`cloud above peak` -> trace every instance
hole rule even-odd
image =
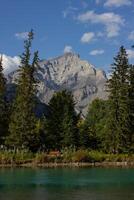
[[[68,45],[66,45],[64,49],[64,54],[67,53],[72,53],[73,51],[73,50],[72,46]]]
[[[119,32],[122,25],[124,25],[124,19],[119,15],[112,12],[107,12],[99,14],[96,13],[92,10],[79,15],[78,16],[77,18],[79,22],[84,23],[100,24],[104,26],[105,28],[105,32],[106,30],[107,37],[114,37],[120,34],[119,33]]]
[[[110,7],[114,6],[115,7],[126,6],[130,6],[132,4],[131,0],[107,0],[104,5],[105,6]]]
[[[20,57],[18,56],[13,56],[15,57],[8,56],[4,54],[0,54],[1,57],[2,55],[2,60],[3,58],[2,62],[4,70],[4,74],[6,75],[13,71],[14,71],[19,67],[20,63]]]

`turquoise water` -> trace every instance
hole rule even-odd
[[[20,168],[22,169],[0,169],[0,200],[61,200],[120,200],[134,200],[134,169],[115,169],[93,168],[80,168],[82,169],[75,168],[71,169],[69,168],[47,169],[26,169]]]

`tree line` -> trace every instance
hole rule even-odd
[[[108,100],[95,99],[89,106],[85,119],[82,118],[80,113],[76,113],[75,108],[75,104],[72,93],[65,90],[55,93],[49,103],[50,112],[47,117],[43,116],[40,118],[36,117],[35,108],[37,101],[36,97],[38,81],[35,74],[40,68],[38,64],[39,62],[38,51],[34,52],[33,59],[31,53],[31,47],[34,34],[32,30],[28,35],[28,39],[24,43],[24,51],[21,57],[21,61],[16,82],[16,93],[12,102],[7,100],[6,93],[7,82],[3,72],[2,56],[0,60],[0,142],[1,148],[14,149],[26,149],[33,152],[41,151],[60,150],[66,147],[72,147],[102,151],[109,153],[134,153],[134,66],[128,63],[128,56],[124,47],[122,46],[114,60],[110,77],[107,82],[106,86],[108,94]]]

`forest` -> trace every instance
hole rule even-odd
[[[101,152],[101,154],[110,154],[114,155],[125,154],[129,155],[134,153],[134,65],[130,64],[128,58],[125,48],[121,46],[118,53],[114,58],[111,68],[110,76],[106,84],[106,89],[108,93],[108,100],[96,99],[89,104],[88,112],[85,118],[75,111],[75,102],[70,91],[65,90],[55,93],[49,103],[49,113],[46,118],[45,112],[41,117],[36,116],[35,109],[37,102],[36,96],[38,84],[38,80],[35,74],[40,68],[38,64],[39,60],[38,51],[35,51],[32,58],[31,51],[32,41],[34,36],[33,31],[30,31],[28,37],[24,42],[24,51],[21,56],[21,64],[18,71],[19,75],[16,81],[16,91],[14,99],[11,101],[8,100],[6,90],[8,84],[3,72],[2,56],[0,60],[0,144],[1,152],[12,152],[25,151],[31,153],[38,153],[55,151],[56,152],[68,152],[76,151],[81,157],[82,151],[84,155],[88,152]]]

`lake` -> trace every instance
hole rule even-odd
[[[90,168],[66,168],[44,169],[29,169],[22,168],[18,169],[0,169],[0,200],[61,200],[120,200],[134,200],[134,169],[124,169]]]

